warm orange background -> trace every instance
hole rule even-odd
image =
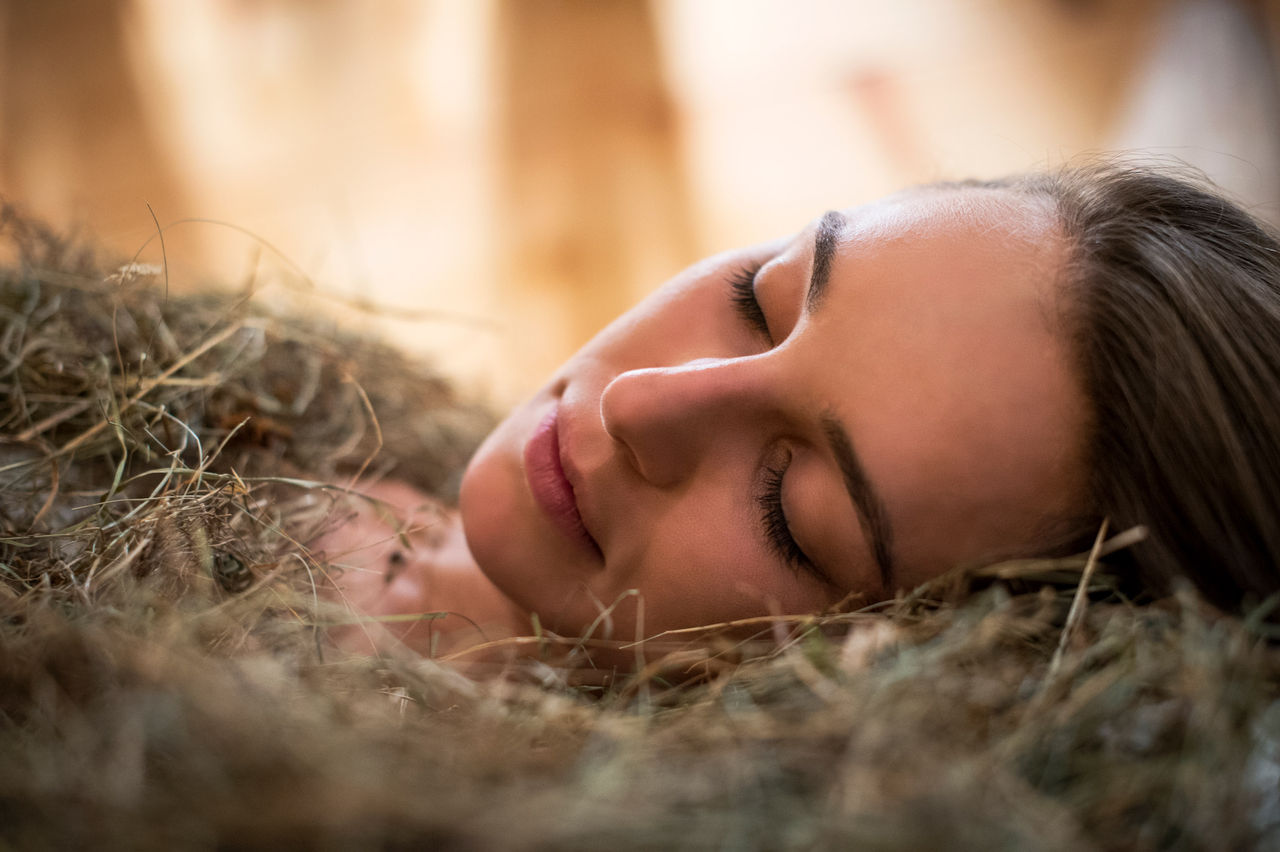
[[[3,0],[0,11],[0,193],[61,226],[83,228],[116,251],[132,255],[155,233],[149,203],[160,223],[196,217],[235,225],[185,224],[164,231],[172,287],[297,280],[273,247],[329,293],[378,301],[397,317],[376,322],[500,402],[521,395],[603,323],[689,261],[721,249],[785,233],[830,207],[854,204],[908,184],[944,177],[989,176],[1062,161],[1083,151],[1142,144],[1198,162],[1266,215],[1274,215],[1280,161],[1274,52],[1276,4],[1233,0],[266,0]],[[161,261],[155,240],[141,257]]]

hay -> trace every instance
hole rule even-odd
[[[334,613],[317,590],[329,568],[305,548],[356,471],[391,472],[444,496],[488,419],[456,399],[436,376],[375,342],[345,336],[319,320],[268,312],[237,293],[165,298],[162,275],[132,266],[101,275],[91,256],[6,212],[2,222],[21,259],[0,276],[0,526],[0,846],[197,849],[224,847],[519,849],[907,849],[1274,848],[1280,844],[1280,657],[1252,622],[1210,611],[1190,593],[1137,606],[1122,597],[1101,563],[1067,631],[1064,626],[1086,559],[1012,563],[956,573],[874,612],[758,621],[657,638],[673,655],[637,673],[584,688],[570,657],[533,655],[508,664],[502,677],[468,678],[446,664],[410,655],[339,657],[317,627]]]

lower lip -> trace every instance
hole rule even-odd
[[[600,549],[583,524],[573,489],[566,476],[561,463],[558,427],[558,404],[540,422],[524,449],[525,475],[533,498],[555,527],[567,538],[579,544],[597,557],[601,557]]]

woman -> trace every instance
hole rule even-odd
[[[1253,605],[1280,589],[1280,535],[1272,516],[1280,500],[1280,422],[1280,246],[1248,214],[1191,180],[1141,168],[1098,166],[988,183],[948,184],[912,190],[856,210],[828,213],[790,239],[720,255],[690,268],[600,333],[490,435],[467,468],[453,530],[407,559],[403,551],[357,554],[338,588],[370,616],[448,609],[472,621],[396,622],[398,635],[420,649],[436,648],[439,631],[460,645],[476,641],[472,625],[515,634],[545,627],[565,635],[631,639],[677,628],[773,613],[801,613],[876,602],[953,569],[1011,557],[1062,553],[1086,547],[1105,517],[1113,529],[1145,526],[1148,537],[1127,556],[1129,575],[1159,591],[1184,574],[1219,606]],[[336,555],[370,538],[379,522],[369,513],[322,543]],[[422,502],[398,484],[376,492],[403,509]]]

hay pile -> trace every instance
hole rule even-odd
[[[470,680],[444,664],[411,655],[343,658],[323,641],[331,606],[315,593],[328,567],[305,547],[329,511],[335,489],[357,472],[392,473],[445,496],[487,418],[456,400],[436,377],[377,343],[343,337],[319,321],[271,314],[236,295],[166,298],[156,275],[132,266],[102,275],[89,255],[6,213],[2,224],[21,257],[0,279],[0,847],[173,849],[229,847],[512,849],[899,849],[1280,848],[1280,655],[1260,635],[1263,625],[1209,611],[1190,594],[1139,606],[1120,599],[1101,571],[1085,614],[1055,659],[1082,560],[1003,567],[1023,579],[978,588],[974,575],[949,577],[876,613],[764,622],[752,646],[711,634],[683,654],[719,676],[676,684],[647,671],[588,690],[563,666],[532,657],[512,664],[504,677]]]

